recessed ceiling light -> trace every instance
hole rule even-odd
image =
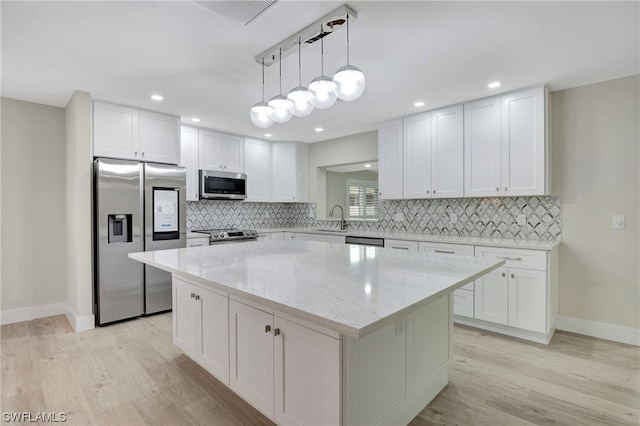
[[[153,94],[151,97],[152,100],[157,101],[161,101],[163,100],[163,96],[158,94]]]
[[[201,121],[200,118],[195,117],[190,119],[192,120],[190,121],[195,122],[199,122]]]
[[[371,168],[371,164],[364,164],[364,167],[367,168]]]
[[[270,133],[265,133],[264,136],[268,138],[272,137],[272,134]]]
[[[317,132],[322,132],[323,130],[323,128],[321,127],[316,127],[314,130]]]
[[[421,107],[425,106],[425,103],[422,101],[418,101],[414,103],[414,106],[417,107]]]
[[[501,83],[497,81],[495,82],[489,83],[488,86],[490,89],[493,89],[501,86]]]

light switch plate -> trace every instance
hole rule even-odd
[[[625,216],[623,215],[614,215],[613,218],[613,229],[617,230],[621,230],[625,229]]]
[[[525,214],[518,214],[516,220],[518,225],[522,226],[526,224],[526,218]]]

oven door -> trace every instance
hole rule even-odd
[[[239,243],[256,242],[257,240],[258,239],[251,238],[249,239],[223,240],[211,241],[210,244],[211,245],[230,244],[235,243]]]

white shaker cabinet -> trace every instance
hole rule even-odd
[[[295,239],[299,240],[324,242],[336,244],[345,244],[345,236],[341,235],[332,235],[309,233],[295,233]]]
[[[431,127],[432,135],[431,139],[432,151],[431,157],[432,193],[432,198],[451,198],[462,197],[464,184],[463,175],[463,105],[455,105],[431,112]]]
[[[199,238],[187,238],[186,248],[193,247],[201,247],[208,246],[210,241],[208,237],[203,237]]]
[[[379,169],[378,171],[379,199],[403,199],[403,119],[397,119],[381,124],[378,129],[378,157]]]
[[[258,201],[262,202],[271,201],[272,191],[272,143],[252,138],[244,138],[244,172],[247,176],[247,197],[245,201]]]
[[[164,163],[169,164],[178,164],[180,155],[179,117],[145,111],[134,108],[95,101],[93,113],[94,120],[93,129],[94,156]]]
[[[186,201],[197,201],[199,197],[198,156],[198,129],[193,127],[181,126],[180,151],[180,160],[179,165],[186,167]]]
[[[403,183],[402,194],[404,198],[431,198],[432,182],[432,148],[431,113],[424,113],[404,118],[403,123]]]
[[[229,347],[228,343],[229,325],[228,296],[196,286],[180,279],[173,278],[173,304],[174,344],[180,348],[213,375],[225,384],[229,384]]]
[[[279,142],[273,143],[272,152],[272,201],[285,202],[308,202],[309,194],[309,181],[308,177],[309,173],[309,149],[307,144],[292,142]]]
[[[399,240],[391,239],[386,239],[385,237],[384,243],[384,247],[388,249],[394,250],[411,251],[418,251],[418,242],[416,241]]]
[[[485,275],[481,278],[475,281],[475,318],[499,324],[507,325],[508,321],[508,277],[507,279],[508,268],[501,267]]]
[[[550,185],[548,162],[549,153],[547,131],[547,95],[544,86],[534,89],[519,91],[500,96],[467,103],[464,107],[465,187],[465,197],[485,196],[523,196],[548,194]]]
[[[273,418],[274,408],[274,399],[273,386],[274,382],[273,367],[274,354],[273,347],[273,314],[231,299],[229,303],[230,333],[229,337],[230,359],[230,387],[239,395],[269,418]]]
[[[199,129],[199,169],[207,170],[231,172],[236,173],[243,173],[244,169],[244,162],[243,158],[244,154],[243,138],[240,136],[225,134],[204,129]]]

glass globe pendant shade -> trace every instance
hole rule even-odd
[[[269,117],[275,122],[278,123],[286,123],[292,118],[293,114],[293,103],[283,95],[276,95],[268,102],[268,106],[272,108],[273,110]]]
[[[257,102],[251,109],[250,117],[253,124],[260,128],[266,128],[270,127],[274,123],[270,116],[273,109],[265,102]]]
[[[352,101],[358,98],[363,92],[365,88],[365,76],[358,68],[352,65],[347,65],[338,69],[333,78],[333,81],[336,86],[336,94],[341,100],[348,101]]]
[[[301,117],[308,116],[312,112],[314,108],[313,99],[313,94],[309,92],[307,88],[303,86],[299,86],[292,89],[286,97],[293,103],[292,111],[294,116]]]
[[[316,108],[321,109],[326,109],[335,104],[337,97],[335,90],[337,85],[328,77],[323,75],[315,78],[309,85],[309,90],[313,95],[313,103]]]

